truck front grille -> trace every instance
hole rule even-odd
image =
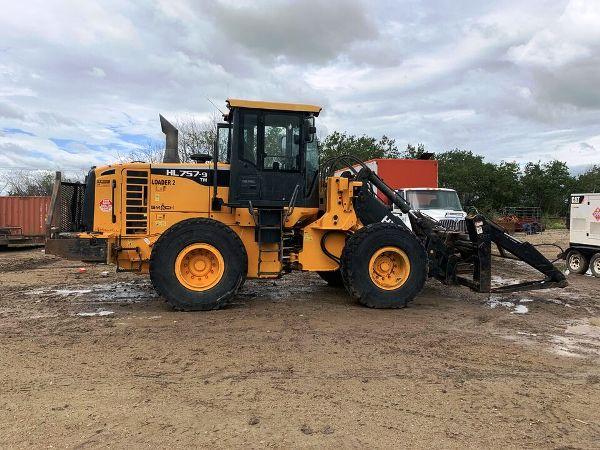
[[[147,234],[148,230],[148,171],[140,170],[126,170],[125,198],[125,234],[132,235]]]
[[[466,232],[466,224],[464,219],[457,220],[451,219],[442,219],[438,221],[440,222],[440,224],[445,228],[451,231],[455,231]]]

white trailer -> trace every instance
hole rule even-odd
[[[563,254],[566,260],[568,268],[572,272],[580,274],[586,273],[588,268],[594,276],[600,277],[600,193],[584,193],[580,194],[572,194],[570,198],[570,246]]]

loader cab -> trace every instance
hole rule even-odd
[[[238,100],[229,99],[227,102],[229,109],[228,119],[230,176],[229,204],[233,206],[248,206],[250,201],[254,207],[265,208],[279,208],[288,205],[295,195],[295,206],[308,207],[318,207],[318,155],[315,122],[315,118],[321,110],[319,106]]]

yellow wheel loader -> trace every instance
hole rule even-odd
[[[178,161],[178,130],[160,115],[162,129],[167,138],[163,163],[132,162],[91,168],[84,183],[64,183],[57,174],[47,226],[46,252],[71,259],[116,264],[116,270],[148,273],[156,290],[177,310],[208,310],[223,307],[236,293],[247,278],[277,278],[293,270],[317,272],[328,284],[344,286],[362,305],[375,308],[402,308],[419,294],[429,276],[448,284],[461,284],[481,292],[561,287],[567,284],[563,275],[531,245],[517,241],[478,213],[466,218],[467,233],[445,229],[439,222],[411,209],[409,204],[360,161],[348,155],[319,162],[315,121],[321,110],[319,106],[229,99],[223,123],[218,124],[216,141],[211,152],[191,155],[191,163]],[[491,288],[491,242],[538,269],[545,276],[544,280]],[[412,231],[392,211],[391,204],[410,216]],[[341,168],[348,168],[340,177],[333,174]]]

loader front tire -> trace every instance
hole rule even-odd
[[[426,279],[427,256],[424,248],[417,238],[411,232],[393,224],[377,223],[366,226],[359,230],[348,239],[341,256],[342,275],[348,292],[363,305],[372,308],[403,308],[419,294],[423,287]]]
[[[247,271],[247,255],[242,241],[231,228],[215,220],[204,218],[198,218],[182,221],[163,233],[154,245],[151,254],[149,271],[152,284],[157,291],[174,309],[185,311],[221,309],[237,292],[245,279]]]

